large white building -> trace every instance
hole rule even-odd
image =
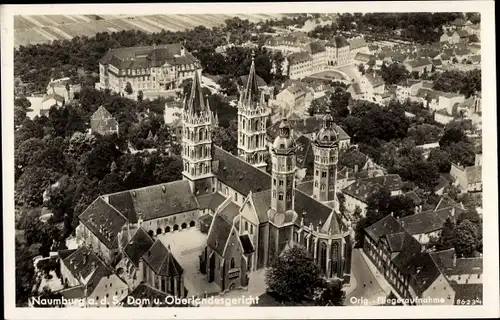
[[[113,92],[123,94],[127,94],[127,84],[129,84],[133,94],[135,94],[139,91],[158,91],[174,89],[180,85],[183,80],[192,78],[196,70],[200,68],[200,64],[199,60],[186,50],[183,45],[178,43],[158,46],[120,48],[114,49],[110,49],[99,62],[100,80],[98,87],[102,89],[109,89]]]

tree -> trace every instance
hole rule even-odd
[[[435,246],[437,251],[438,250],[444,250],[448,249],[453,248],[454,234],[455,226],[456,228],[455,224],[451,218],[448,218],[445,222],[442,228],[441,234]]]
[[[39,296],[40,297],[40,301],[46,301],[49,303],[42,303],[38,304],[36,299],[33,306],[37,308],[64,308],[64,304],[59,304],[58,301],[60,301],[62,297],[63,297],[61,293],[57,293],[52,291],[48,286],[45,286]]]
[[[16,98],[14,101],[14,123],[15,127],[17,127],[23,123],[23,122],[26,118],[26,113],[30,110],[31,104],[31,103],[27,98],[23,96],[24,97]]]
[[[464,220],[455,228],[453,238],[453,243],[456,253],[458,257],[473,257],[474,253],[478,247],[479,241],[479,232],[476,225],[468,220]]]
[[[138,93],[137,98],[138,102],[142,102],[144,97],[143,91],[141,90],[139,90]]]
[[[314,290],[320,286],[321,282],[321,269],[315,264],[314,260],[303,247],[295,246],[284,252],[284,254],[276,258],[270,269],[267,270],[266,277],[267,290],[277,295],[280,300],[300,302],[312,296]]]
[[[446,151],[439,148],[436,148],[430,151],[427,161],[437,167],[438,171],[442,173],[448,173],[451,169],[451,167],[450,154]]]
[[[28,304],[28,300],[32,294],[33,287],[35,283],[35,271],[32,258],[36,255],[38,255],[38,249],[31,247],[27,247],[20,243],[15,239],[15,289],[16,307],[26,307]]]
[[[233,154],[236,154],[237,150],[237,140],[238,126],[237,121],[231,121],[229,128],[219,127],[214,128],[214,132],[213,143],[218,146],[224,149],[224,150]]]
[[[183,163],[181,158],[177,156],[170,157],[166,156],[160,156],[157,162],[153,173],[156,183],[165,183],[173,181],[179,180],[183,177],[181,173],[183,170]]]
[[[48,187],[57,180],[57,174],[43,167],[29,166],[24,171],[15,185],[15,199],[16,205],[24,205],[30,207],[40,206],[43,202],[43,194]]]
[[[351,97],[350,93],[345,90],[345,89],[340,87],[336,87],[334,92],[329,95],[329,108],[332,114],[332,116],[335,122],[339,123],[348,116],[350,111],[348,107]]]
[[[355,229],[355,248],[362,248],[364,244],[365,233],[365,229],[386,216],[388,214],[385,212],[381,212],[374,209],[368,208],[367,212],[365,217],[360,219],[356,224]]]
[[[130,82],[128,82],[126,83],[125,92],[129,95],[131,95],[133,92],[132,86],[131,86]]]
[[[385,64],[381,66],[381,76],[386,84],[388,85],[397,84],[408,79],[410,76],[409,72],[404,65],[395,62],[387,66]]]
[[[453,127],[445,129],[444,133],[439,142],[440,147],[446,147],[454,143],[457,143],[463,141],[467,142],[469,140],[468,139],[466,135],[463,131],[463,130],[456,128]]]
[[[340,280],[334,283],[330,284],[322,291],[320,295],[315,301],[315,305],[320,306],[345,306],[345,300],[346,294],[342,289]]]

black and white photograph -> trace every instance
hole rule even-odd
[[[417,317],[499,315],[496,93],[493,1],[428,2],[316,3],[274,3],[136,4],[82,5],[80,9],[61,5],[1,8],[5,23],[2,27],[2,111],[5,293],[12,318],[88,318],[87,311],[98,317],[198,318],[309,317]]]

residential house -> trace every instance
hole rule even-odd
[[[62,252],[59,257],[61,274],[61,280],[65,288],[60,293],[65,297],[94,299],[95,303],[88,303],[80,307],[110,307],[117,306],[113,303],[113,299],[120,300],[128,295],[129,288],[126,282],[118,275],[114,273],[113,269],[102,260],[91,250],[84,245],[76,250],[66,250]]]
[[[354,173],[361,171],[369,170],[375,167],[375,163],[368,156],[357,149],[353,149],[342,154],[340,159],[340,163],[349,168],[353,170]]]
[[[463,30],[467,32],[470,35],[475,35],[480,41],[481,28],[480,24],[470,24],[465,26],[464,26]]]
[[[453,113],[454,106],[457,104],[463,103],[465,99],[465,96],[461,94],[445,92],[440,92],[439,95],[439,103],[437,109],[438,110],[446,110],[446,111],[448,115],[452,115]]]
[[[470,57],[470,61],[471,61],[473,65],[480,65],[481,63],[481,55],[475,55]]]
[[[422,75],[425,72],[431,72],[432,68],[432,62],[427,58],[420,58],[416,60],[410,60],[403,63],[403,64],[410,73],[416,72],[418,75]]]
[[[458,164],[452,163],[451,167],[450,174],[455,180],[457,184],[462,191],[467,192],[482,191],[482,165],[477,165],[465,167]]]
[[[290,85],[282,91],[276,95],[276,100],[283,103],[284,108],[288,109],[288,113],[292,113],[292,112],[304,110],[306,106],[306,96],[308,92],[304,91],[303,89],[298,86],[294,85]]]
[[[433,67],[434,65],[435,70],[440,71],[441,71],[443,66],[443,62],[442,59],[433,59],[432,61]]]
[[[361,87],[365,94],[365,100],[371,100],[376,101],[375,95],[382,95],[385,91],[385,83],[382,77],[375,74],[370,74],[368,73],[361,77],[361,81],[360,83]]]
[[[370,61],[374,61],[376,60],[374,55],[367,53],[362,52],[358,52],[354,57],[353,60],[355,65],[357,66],[361,64],[362,64],[366,67],[364,68],[368,68],[368,64]]]
[[[356,208],[361,211],[360,215],[365,216],[369,200],[372,195],[384,188],[391,192],[391,196],[399,195],[402,194],[402,181],[399,175],[395,174],[375,177],[362,179],[355,182],[342,190],[345,197],[345,208],[352,213],[356,211]]]
[[[469,42],[469,38],[470,36],[467,31],[463,30],[457,30],[453,33],[452,38],[452,42],[450,43],[467,43]]]
[[[308,52],[294,52],[286,58],[288,66],[288,76],[292,79],[300,79],[309,75],[312,73],[313,63],[313,59]]]
[[[472,55],[480,55],[481,53],[481,45],[478,43],[474,43],[469,45],[469,50],[470,50]]]
[[[455,34],[451,31],[447,31],[443,33],[440,38],[440,42],[446,42],[451,44],[452,42],[453,44],[453,34]]]
[[[199,60],[186,50],[183,45],[179,43],[162,45],[142,47],[134,47],[110,49],[99,62],[100,77],[100,81],[98,85],[101,89],[109,89],[113,92],[121,94],[127,94],[126,89],[129,84],[134,95],[139,91],[155,91],[170,90],[179,87],[183,80],[192,78],[194,74],[201,66]]]
[[[401,226],[405,228],[409,234],[411,234],[419,243],[423,245],[427,245],[431,240],[437,240],[441,234],[442,227],[445,222],[437,213],[431,210],[407,216],[400,219]]]
[[[349,44],[350,52],[350,59],[352,62],[358,53],[369,53],[370,51],[366,42],[363,36],[359,36],[348,39],[347,40]]]
[[[79,93],[81,89],[81,85],[77,84],[77,85],[73,84],[70,78],[62,78],[60,79],[54,79],[49,82],[46,93],[49,95],[52,94],[56,94],[63,97],[66,102],[71,102],[74,98],[76,93]]]
[[[311,42],[304,46],[304,50],[309,53],[312,58],[312,68],[311,72],[316,73],[322,71],[326,68],[327,64],[327,52],[325,48],[325,46],[318,42]]]
[[[364,97],[364,92],[359,83],[355,82],[355,83],[350,84],[346,91],[350,93],[352,98],[352,99],[356,100],[363,99]]]
[[[413,79],[407,79],[403,81],[402,81],[396,85],[396,96],[399,101],[402,102],[408,99],[412,96],[414,96],[417,94],[412,92],[412,89],[415,84],[421,83],[421,81]]]
[[[114,134],[114,133],[118,134],[119,130],[119,125],[116,119],[106,110],[104,106],[100,106],[94,113],[91,117],[90,122],[91,132],[95,132],[103,135]]]

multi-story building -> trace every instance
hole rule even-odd
[[[326,44],[327,58],[327,64],[330,66],[341,66],[352,62],[354,58],[351,58],[351,53],[349,43],[345,37],[341,36],[336,36]]]
[[[110,49],[99,62],[100,77],[100,81],[98,85],[101,89],[109,89],[114,92],[126,95],[131,88],[133,93],[151,91],[159,91],[175,89],[181,84],[183,80],[192,78],[196,70],[200,69],[200,62],[191,53],[187,52],[182,44],[166,44],[168,45],[141,47],[134,47]]]
[[[313,65],[313,59],[308,52],[295,52],[286,57],[288,67],[288,71],[287,73],[290,79],[299,79],[307,76],[311,74]]]
[[[266,139],[267,131],[266,125],[270,115],[270,111],[265,100],[264,91],[260,90],[258,85],[253,56],[249,75],[245,87],[240,96],[238,104],[238,155],[247,162],[252,164],[261,169],[265,169],[267,165],[265,159],[267,152],[267,143]]]
[[[323,71],[326,68],[327,64],[327,52],[325,48],[321,43],[317,42],[309,42],[304,48],[304,50],[310,54],[312,58],[312,66],[311,73],[315,73]]]

